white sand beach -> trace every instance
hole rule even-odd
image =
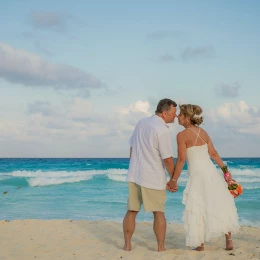
[[[137,223],[135,232],[132,241],[132,251],[126,252],[122,250],[123,243],[122,224],[115,222],[96,221],[92,222],[81,220],[18,220],[8,221],[2,220],[0,223],[0,260],[24,260],[35,259],[54,260],[61,259],[65,260],[108,259],[133,259],[137,260],[142,259],[201,259],[206,260],[221,259],[260,259],[260,228],[248,227],[242,227],[239,233],[233,236],[234,250],[230,251],[224,250],[224,238],[215,238],[206,244],[205,251],[201,252],[192,251],[185,246],[185,242],[184,231],[182,225],[168,223],[166,238],[166,243],[167,251],[160,253],[156,252],[157,243],[152,228],[152,223]]]

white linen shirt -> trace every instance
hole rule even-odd
[[[173,157],[172,140],[172,136],[168,126],[162,118],[156,115],[143,119],[138,122],[132,135],[129,141],[132,150],[130,162],[127,177],[127,182],[133,182],[141,186],[148,188],[159,190],[164,190],[166,187],[166,182],[167,180],[164,165],[163,159]]]

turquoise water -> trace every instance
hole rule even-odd
[[[125,180],[129,163],[129,159],[120,159],[115,158],[111,159],[0,159],[0,219],[24,219],[28,218],[39,219],[74,219],[97,220],[112,220],[121,222],[125,214],[128,192]],[[249,226],[260,226],[260,158],[225,158],[224,160],[228,166],[234,178],[243,185],[244,192],[240,197],[235,200],[237,206],[241,224]],[[186,164],[180,179],[178,193],[167,193],[166,212],[167,221],[181,223],[183,207],[181,200],[183,191],[187,181],[187,167]],[[152,221],[152,214],[141,211],[138,215],[137,221]]]

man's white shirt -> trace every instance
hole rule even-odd
[[[148,188],[159,190],[164,190],[166,186],[166,182],[167,180],[164,167],[163,159],[173,157],[172,140],[172,135],[169,129],[169,127],[162,118],[154,114],[153,116],[143,119],[138,122],[132,135],[129,141],[132,151],[129,167],[127,178],[127,182],[133,182],[141,186]]]

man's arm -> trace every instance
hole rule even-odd
[[[171,178],[174,170],[174,163],[172,145],[172,140],[171,133],[168,131],[160,135],[159,134],[158,140],[159,152],[160,150],[161,158],[163,159],[165,167]]]
[[[167,171],[170,176],[171,179],[174,171],[174,158],[172,157],[169,158],[167,158],[163,160],[164,162],[165,167]]]

